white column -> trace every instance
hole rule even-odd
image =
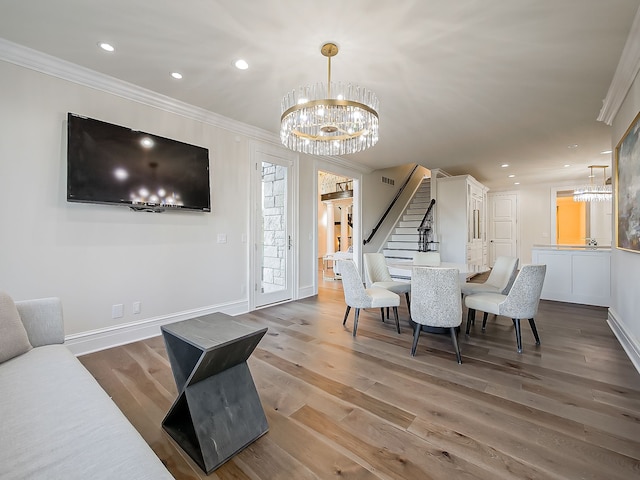
[[[326,223],[327,221],[326,230],[326,255],[329,255],[335,253],[335,229],[334,208],[334,203],[326,200],[325,205],[327,210],[326,215]]]
[[[341,251],[347,251],[349,246],[348,241],[348,232],[349,228],[348,221],[348,207],[345,203],[341,207],[341,241],[340,245],[341,247]]]

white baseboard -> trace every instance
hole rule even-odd
[[[316,290],[314,285],[304,287],[300,287],[298,291],[298,298],[300,299],[309,297],[313,296],[317,294],[317,290]]]
[[[165,316],[152,318],[132,323],[69,335],[65,337],[65,344],[76,356],[90,353],[160,335],[161,333],[160,326],[167,324],[217,312],[225,313],[229,315],[236,315],[248,312],[248,305],[246,301],[233,303],[213,306],[181,312]]]
[[[626,330],[624,323],[620,319],[619,315],[611,308],[608,309],[608,318],[607,322],[631,361],[638,372],[640,373],[640,344],[634,340],[634,337]]]

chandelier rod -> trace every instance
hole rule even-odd
[[[339,48],[335,43],[329,42],[322,45],[321,49],[321,53],[328,58],[328,71],[327,94],[328,92],[327,98],[330,99],[331,97],[331,58],[339,53]]]
[[[328,80],[327,85],[328,93],[327,98],[331,99],[331,56],[328,56]]]

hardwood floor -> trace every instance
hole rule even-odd
[[[457,365],[449,336],[422,334],[415,359],[410,357],[412,333],[407,324],[407,308],[400,307],[402,334],[397,334],[392,320],[382,324],[377,309],[361,312],[357,338],[351,337],[353,311],[345,328],[341,325],[345,308],[340,281],[320,281],[319,296],[239,315],[236,320],[246,324],[267,326],[269,330],[250,359],[249,365],[268,419],[270,431],[208,477],[163,432],[160,424],[177,394],[162,336],[79,357],[177,479],[300,479],[331,478],[366,479],[640,479],[640,378],[606,323],[606,309],[542,300],[536,322],[543,345],[537,348],[527,322],[523,323],[523,354],[517,354],[513,324],[509,318],[490,316],[486,332],[481,332],[481,315],[467,338],[462,330],[459,339],[464,364]]]

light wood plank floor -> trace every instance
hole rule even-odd
[[[361,312],[357,338],[351,338],[352,312],[345,329],[341,324],[345,306],[339,281],[320,281],[319,296],[268,308],[235,317],[241,323],[267,326],[269,330],[248,362],[269,422],[270,431],[208,477],[163,432],[161,422],[177,393],[161,336],[88,355],[80,358],[177,479],[313,479],[320,478],[381,479],[570,479],[627,480],[640,477],[640,378],[606,323],[606,309],[546,301],[542,301],[536,321],[543,345],[536,347],[527,322],[523,324],[523,355],[516,354],[514,330],[510,318],[490,318],[484,334],[477,320],[468,337],[460,333],[463,364],[457,365],[449,336],[422,334],[415,359],[409,356],[412,336],[403,304],[400,309],[402,333],[398,336],[392,321],[381,323],[378,310]]]

